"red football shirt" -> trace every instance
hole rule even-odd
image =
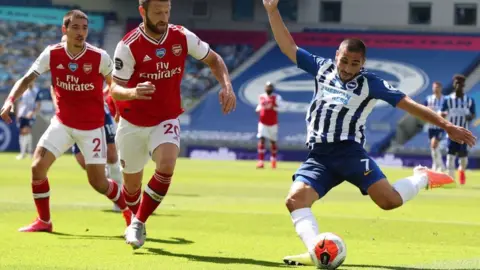
[[[31,67],[29,73],[33,72],[39,75],[50,70],[52,82],[56,99],[56,115],[59,121],[68,127],[83,130],[92,130],[104,126],[104,104],[103,93],[104,77],[110,74],[113,68],[112,62],[109,56],[105,51],[86,43],[82,52],[73,57],[67,50],[66,43],[60,43],[58,44],[49,46],[44,50]]]
[[[270,126],[278,124],[278,108],[280,101],[281,103],[281,98],[279,95],[275,94],[267,95],[268,94],[263,94],[259,96],[259,104],[260,108],[259,115],[259,122],[265,125]]]
[[[175,119],[183,113],[181,102],[181,83],[184,70],[185,61],[188,55],[200,60],[206,57],[209,52],[209,45],[201,40],[193,33],[181,26],[170,24],[167,30],[160,40],[156,40],[147,35],[142,24],[127,34],[118,44],[115,51],[115,69],[113,73],[114,78],[127,83],[127,87],[132,88],[140,83],[150,81],[156,88],[151,100],[140,100],[116,101],[119,114],[125,119],[134,125],[147,127],[156,125],[168,119]]]

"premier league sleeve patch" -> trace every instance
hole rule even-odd
[[[124,65],[122,60],[120,58],[116,58],[114,59],[115,63],[115,68],[116,70],[120,70],[122,69]]]

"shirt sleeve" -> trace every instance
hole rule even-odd
[[[134,71],[135,61],[130,49],[122,40],[117,45],[114,56],[114,64],[115,66],[113,72],[113,77],[120,80],[125,81],[129,81]]]
[[[322,66],[323,65],[327,63],[327,59],[314,55],[307,51],[301,48],[298,48],[296,54],[297,63],[297,67],[301,69],[314,76],[317,76],[318,72],[318,71]]]
[[[100,69],[100,73],[105,77],[111,74],[113,70],[113,66],[112,61],[110,57],[106,51],[102,50],[101,56]]]
[[[187,43],[188,49],[188,54],[198,60],[203,60],[208,54],[210,50],[210,48],[209,44],[201,40],[197,35],[185,28],[184,27],[184,32],[186,36]]]
[[[369,84],[370,94],[373,98],[385,101],[394,107],[406,96],[404,93],[390,85],[388,82],[375,76],[369,80]]]
[[[40,55],[35,61],[30,68],[27,74],[34,73],[38,76],[50,70],[50,46],[48,46]]]

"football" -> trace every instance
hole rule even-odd
[[[318,269],[336,269],[343,263],[346,258],[346,252],[347,254],[346,246],[342,238],[335,234],[330,232],[326,232],[318,235],[316,239],[316,244],[312,250],[310,250],[310,255]]]

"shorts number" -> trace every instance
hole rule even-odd
[[[98,138],[94,138],[92,142],[96,145],[95,146],[93,150],[95,152],[99,152],[101,151],[100,147],[101,143],[101,140]]]
[[[164,125],[164,128],[167,130],[163,133],[166,134],[173,134],[173,133],[177,136],[179,136],[179,127],[177,125],[173,125],[173,124],[168,123]]]
[[[369,159],[361,159],[361,162],[365,162],[365,171],[369,171],[370,170],[369,167]]]

